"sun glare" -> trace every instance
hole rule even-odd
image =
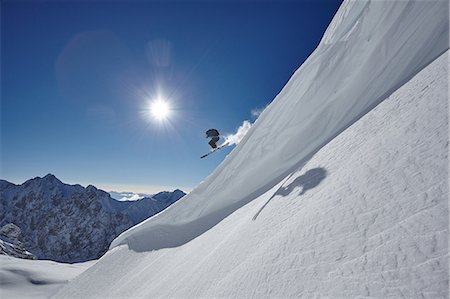
[[[153,118],[159,121],[165,120],[169,116],[170,112],[170,108],[169,104],[165,101],[161,99],[158,99],[151,103],[150,110],[151,114]]]

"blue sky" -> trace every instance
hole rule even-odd
[[[30,178],[51,173],[67,183],[91,184],[106,190],[144,192],[148,193],[179,188],[189,191],[210,174],[234,147],[228,147],[203,160],[198,158],[210,150],[203,133],[212,126],[224,134],[234,133],[244,120],[254,121],[253,110],[263,108],[273,100],[296,70],[315,49],[341,1],[320,1],[262,2],[255,1],[203,2],[89,1],[53,2],[1,1],[1,178],[20,184]],[[150,102],[159,97],[170,103],[171,113],[164,122],[154,121],[149,112]]]

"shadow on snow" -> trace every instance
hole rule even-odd
[[[296,188],[301,188],[301,192],[297,195],[300,196],[304,194],[309,190],[312,189],[319,185],[326,176],[327,174],[326,168],[318,167],[309,170],[304,174],[298,177],[292,182],[286,186],[284,186],[284,182],[282,185],[269,199],[254,216],[252,220],[256,220],[256,219],[262,211],[273,198],[278,195],[279,196],[285,197],[291,194]],[[292,176],[292,174],[286,178],[285,182],[289,180]]]
[[[187,223],[175,225],[170,225],[166,224],[153,226],[150,230],[145,230],[139,231],[132,235],[127,237],[121,244],[127,244],[129,249],[138,252],[142,252],[177,247],[183,245],[199,236],[213,227],[219,222],[237,210],[262,194],[260,189],[253,194],[227,207],[209,214]],[[301,188],[300,196],[319,185],[327,175],[325,168],[319,167],[307,171],[306,173],[298,177],[292,182],[286,186],[284,185],[292,175],[292,174],[287,177],[282,185],[260,209],[253,218],[254,221],[261,212],[273,198],[277,195],[284,197],[293,193],[297,188]]]

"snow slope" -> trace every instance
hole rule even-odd
[[[94,261],[76,264],[65,264],[49,261],[34,261],[5,256],[0,255],[0,298],[15,299],[13,298],[24,299],[31,298],[33,299],[48,298],[56,292],[60,288],[69,281],[94,264]]]
[[[326,32],[319,46],[293,76],[281,92],[260,116],[250,131],[236,148],[212,174],[179,204],[174,205],[164,213],[152,218],[144,224],[126,232],[114,241],[112,247],[124,244],[135,250],[144,251],[182,245],[203,233],[234,211],[272,188],[285,176],[302,165],[320,148],[357,119],[383,100],[434,59],[448,49],[448,2],[444,1],[372,1],[348,1],[343,3]]]
[[[448,105],[447,100],[448,54],[441,55],[448,50],[448,1],[382,1],[378,2],[346,1],[341,7],[316,50],[295,74],[237,147],[208,178],[188,195],[163,212],[132,228],[115,239],[109,252],[93,266],[59,292],[55,298],[239,297],[317,297],[326,296],[342,298],[362,296],[389,297],[448,297]]]
[[[295,169],[270,190],[232,214],[210,230],[183,246],[144,252],[132,250],[127,246],[118,246],[112,249],[93,266],[66,286],[54,298],[267,298],[357,298],[364,297],[393,298],[448,298],[448,128],[448,54],[444,54],[373,110],[317,152],[309,161]]]

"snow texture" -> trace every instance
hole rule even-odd
[[[448,54],[444,54],[381,104],[321,149],[308,162],[294,170],[268,191],[234,213],[204,234],[182,246],[144,252],[129,246],[119,246],[112,249],[93,266],[64,288],[54,298],[301,298],[359,298],[366,297],[389,298],[448,298],[448,107],[447,98]]]
[[[264,111],[237,147],[211,175],[188,195],[180,204],[174,205],[164,213],[157,215],[141,225],[129,230],[114,240],[112,247],[124,244],[135,250],[144,251],[179,246],[199,236],[236,210],[271,189],[284,177],[307,162],[314,153],[361,116],[365,114],[437,57],[448,49],[448,3],[436,1],[431,2],[397,1],[347,1],[342,5],[318,47],[293,76],[273,102]]]
[[[65,264],[48,261],[34,261],[26,260],[0,255],[0,298],[9,299],[40,299],[48,298],[69,281],[94,264],[96,262],[89,262],[77,264]]]

